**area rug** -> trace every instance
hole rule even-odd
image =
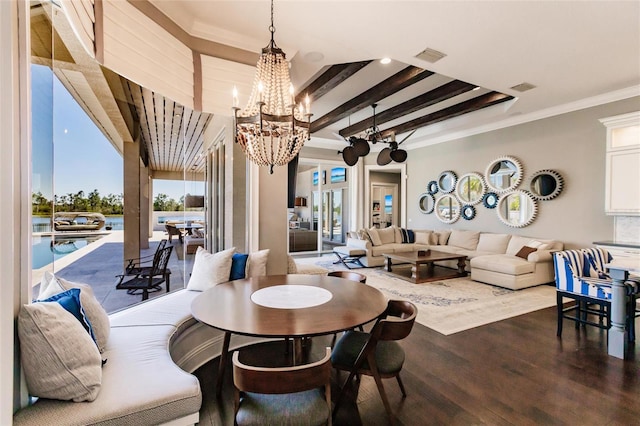
[[[546,285],[533,287],[516,291],[473,281],[469,278],[457,278],[417,284],[392,276],[381,268],[363,268],[356,271],[367,276],[367,284],[378,289],[390,299],[400,299],[412,301],[418,308],[417,322],[444,335],[449,335],[472,328],[520,315],[553,306],[557,303],[555,287]],[[313,263],[331,270],[339,269],[329,257],[295,259],[299,263]]]

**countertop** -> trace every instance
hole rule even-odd
[[[640,249],[640,243],[628,242],[621,242],[612,240],[609,240],[605,241],[599,241],[593,242],[593,244],[598,245],[603,245],[619,247],[624,247],[629,248]]]

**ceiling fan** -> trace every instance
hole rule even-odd
[[[372,104],[373,112],[373,126],[366,130],[366,138],[353,136],[348,138],[336,135],[349,143],[349,145],[339,152],[348,166],[352,166],[356,164],[359,158],[368,155],[370,151],[370,147],[369,143],[374,144],[379,142],[389,144],[389,146],[382,149],[378,155],[377,160],[378,165],[388,165],[391,161],[400,162],[404,162],[407,157],[407,150],[399,149],[399,145],[408,139],[415,131],[413,131],[399,142],[395,142],[395,135],[392,135],[390,139],[384,138],[377,126],[375,121],[376,115],[375,110],[378,104]]]

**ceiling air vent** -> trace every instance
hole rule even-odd
[[[519,92],[523,92],[536,88],[536,86],[530,83],[524,82],[522,83],[521,83],[510,88],[512,89]]]
[[[426,61],[430,63],[434,63],[447,56],[446,54],[430,48],[427,48],[415,56],[417,58]]]

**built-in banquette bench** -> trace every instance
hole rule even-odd
[[[88,286],[69,282],[62,279],[59,290],[67,290],[71,287],[80,287],[89,292],[81,297],[82,304],[89,309],[88,301],[93,300],[96,318],[103,316],[106,329],[99,333],[99,323],[95,322],[96,335],[104,342],[100,358],[107,361],[102,366],[99,390],[93,401],[76,402],[41,398],[33,404],[18,411],[14,416],[14,425],[191,425],[198,423],[202,397],[199,381],[192,373],[198,368],[221,354],[224,333],[197,321],[191,316],[191,304],[194,298],[211,283],[198,284],[204,273],[207,280],[220,273],[214,281],[218,283],[229,279],[233,251],[232,249],[212,255],[202,250],[197,251],[192,275],[188,287],[109,315],[108,319]],[[247,266],[240,266],[249,276],[266,275],[267,249],[244,258]],[[299,265],[289,256],[288,273],[327,274],[328,270],[312,265]],[[263,338],[234,335],[229,343],[232,349],[268,340]],[[218,256],[226,256],[226,264],[219,263]]]

